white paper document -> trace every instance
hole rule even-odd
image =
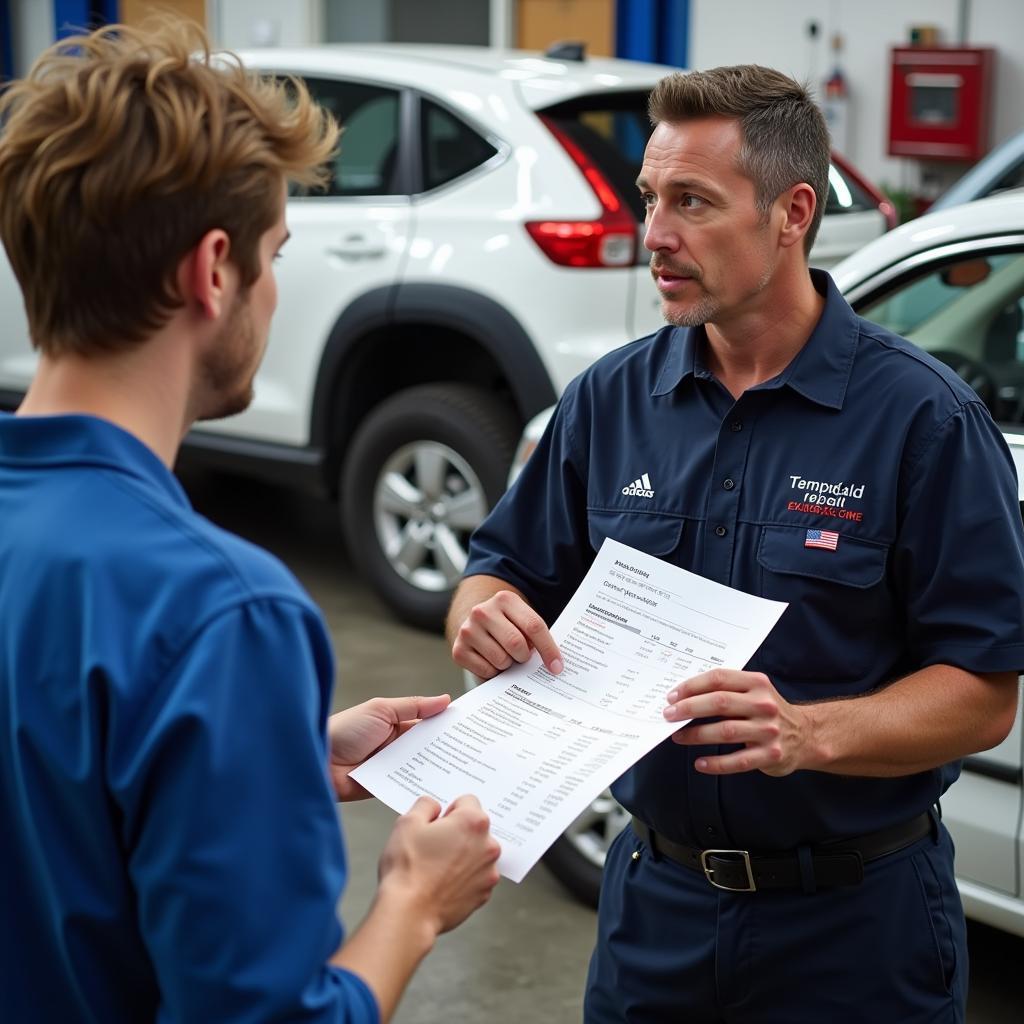
[[[453,702],[442,714],[424,721],[355,770],[351,776],[394,810],[404,814],[419,796],[427,794],[446,806],[464,792],[475,794],[491,818],[491,832],[503,847],[498,869],[516,883],[597,796],[634,763],[684,724],[663,719],[667,693],[678,683],[714,667],[743,668],[786,609],[786,604],[754,597],[703,578],[610,539],[606,540],[582,583],[550,630],[562,653],[564,669],[557,677],[546,670],[536,652],[529,662],[511,668]]]

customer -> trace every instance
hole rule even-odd
[[[338,130],[303,90],[250,77],[235,60],[212,56],[198,30],[168,24],[153,32],[114,26],[57,44],[0,99],[0,233],[22,289],[40,366],[17,415],[0,417],[0,927],[0,1006],[10,1022],[373,1021],[389,1018],[410,975],[438,937],[486,901],[498,878],[487,818],[473,797],[456,800],[444,815],[426,798],[399,820],[381,856],[379,890],[365,921],[345,943],[335,912],[347,872],[326,763],[341,797],[362,795],[347,772],[417,719],[443,710],[448,697],[372,701],[327,720],[334,667],[323,619],[296,581],[275,559],[197,516],[170,470],[183,436],[195,421],[229,415],[247,407],[276,302],[273,263],[286,239],[285,181],[313,184],[335,146]]]
[[[449,618],[455,661],[478,675],[488,677],[537,650],[556,672],[560,655],[546,627],[576,588],[603,540],[609,536],[739,590],[790,604],[746,671],[717,670],[678,681],[664,713],[669,721],[695,720],[629,770],[612,789],[635,818],[607,855],[585,1021],[759,1024],[963,1021],[967,975],[964,920],[954,880],[952,843],[934,808],[966,754],[998,744],[1012,726],[1024,653],[1024,547],[1012,460],[985,407],[964,381],[910,344],[854,314],[825,272],[807,270],[828,187],[829,139],[821,113],[798,83],[768,68],[741,66],[667,76],[651,94],[652,134],[638,184],[647,212],[646,244],[668,327],[605,357],[571,384],[519,481],[479,530]]]

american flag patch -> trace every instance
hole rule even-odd
[[[833,551],[837,548],[839,537],[838,532],[813,529],[807,529],[805,539],[804,546],[808,548],[820,548]]]

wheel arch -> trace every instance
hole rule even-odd
[[[349,440],[364,415],[379,401],[400,390],[418,384],[451,380],[480,385],[504,398],[523,422],[555,402],[557,396],[549,375],[528,334],[516,318],[497,302],[470,289],[450,285],[417,284],[374,289],[353,302],[336,321],[320,359],[311,415],[311,443],[325,452],[325,482],[333,488]]]

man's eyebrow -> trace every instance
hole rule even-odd
[[[676,191],[693,190],[710,193],[717,193],[718,191],[714,184],[708,181],[689,178],[681,178],[668,181],[663,186],[666,191]],[[650,185],[641,175],[636,182],[637,188],[641,190],[650,190]]]
[[[714,181],[710,181],[706,178],[673,178],[673,180],[664,182],[661,188],[668,193],[681,193],[681,191],[693,191],[703,196],[707,196],[712,199],[722,199],[722,190]],[[637,180],[637,187],[642,191],[650,191],[650,185],[642,175]]]
[[[284,235],[280,241],[277,246],[278,249],[282,248],[289,240],[291,237],[291,231],[286,229]]]

